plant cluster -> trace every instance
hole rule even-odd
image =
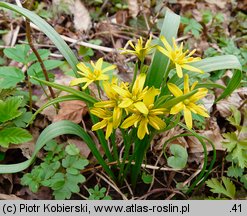
[[[166,144],[179,137],[186,136],[193,136],[197,138],[203,147],[204,153],[204,162],[201,172],[186,192],[190,193],[199,183],[201,184],[205,181],[213,167],[216,153],[212,142],[207,138],[196,133],[193,126],[193,120],[199,118],[203,119],[209,117],[209,113],[204,106],[202,100],[211,88],[222,88],[222,94],[216,99],[215,103],[231,94],[240,84],[242,75],[241,65],[234,55],[218,56],[202,59],[196,55],[196,50],[190,51],[184,48],[184,44],[177,44],[176,37],[180,22],[180,17],[172,12],[167,10],[158,40],[139,38],[136,43],[128,42],[130,49],[120,49],[120,54],[135,55],[137,64],[132,68],[133,74],[131,83],[123,81],[113,73],[116,69],[115,65],[104,62],[102,58],[89,62],[79,62],[72,51],[52,27],[38,16],[24,9],[8,3],[0,2],[0,6],[17,12],[25,16],[36,24],[55,44],[70,65],[75,74],[75,79],[71,81],[70,86],[61,85],[48,80],[40,63],[44,65],[48,70],[60,66],[61,62],[55,62],[47,59],[49,53],[43,49],[38,51],[41,58],[37,63],[37,55],[33,55],[28,46],[16,46],[15,50],[4,51],[7,56],[27,66],[26,80],[34,84],[46,85],[50,88],[55,88],[70,94],[53,98],[33,114],[32,120],[46,107],[70,100],[82,100],[86,102],[89,109],[89,113],[92,123],[92,127],[102,148],[103,154],[98,148],[94,140],[84,127],[69,121],[61,121],[50,124],[40,135],[36,143],[34,152],[30,159],[18,164],[0,165],[0,173],[14,173],[24,170],[34,162],[36,154],[44,147],[48,151],[43,162],[32,169],[32,172],[24,175],[22,183],[29,186],[32,191],[37,191],[40,186],[46,186],[51,188],[56,199],[69,199],[72,193],[77,193],[80,189],[79,184],[84,183],[85,177],[79,172],[88,164],[87,160],[81,157],[77,148],[72,145],[62,146],[50,141],[58,136],[66,134],[75,135],[79,137],[87,144],[97,161],[108,176],[114,181],[120,184],[130,176],[132,186],[134,189],[141,172],[142,163],[146,163],[146,154],[155,135],[179,126],[188,132],[171,138],[165,142],[163,150],[169,166],[180,170],[186,166],[188,155],[186,149],[181,145],[170,145],[170,157],[166,156]],[[230,68],[235,70],[231,79],[225,87],[203,78],[209,77],[211,72]],[[103,198],[104,189],[96,188],[89,190],[91,198]],[[208,164],[206,142],[212,145],[214,156],[212,161]],[[242,168],[242,158],[235,158],[235,149],[231,146],[228,150],[232,152],[232,160]],[[116,139],[117,133],[120,134],[124,148],[121,153]],[[142,176],[146,183],[150,182],[150,176],[144,175]],[[153,55],[150,65],[145,59],[151,54]],[[12,86],[24,80],[24,76],[16,80]],[[80,90],[69,87],[79,85]],[[98,94],[92,90],[96,85]],[[6,79],[11,79],[7,75]]]
[[[73,193],[78,193],[80,190],[79,184],[83,183],[86,179],[80,172],[88,165],[88,161],[80,155],[80,151],[74,144],[70,144],[66,146],[63,144],[58,145],[55,141],[51,141],[46,144],[44,148],[47,152],[43,162],[37,166],[34,167],[31,172],[24,175],[21,180],[22,185],[27,185],[30,189],[34,193],[38,191],[41,186],[45,186],[51,188],[53,192],[55,199],[69,199]]]

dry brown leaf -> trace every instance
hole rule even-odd
[[[0,196],[0,200],[24,200],[20,198],[13,194],[8,195],[4,194],[1,193]]]
[[[217,6],[222,9],[224,9],[226,7],[227,1],[228,0],[219,0],[221,1],[217,0],[205,0],[207,3],[216,5]]]
[[[88,11],[81,1],[79,0],[75,0],[74,3],[74,8],[72,12],[74,16],[74,25],[75,29],[80,31],[84,31],[88,30],[91,26],[91,19]]]
[[[137,16],[139,12],[139,9],[138,0],[128,0],[128,5],[129,13],[133,18]]]
[[[74,100],[72,101],[68,101],[60,103],[60,108],[58,114],[54,117],[53,122],[56,122],[62,120],[69,120],[75,123],[79,123],[82,121],[83,117],[87,112],[88,110],[85,102],[78,100]]]
[[[208,139],[212,141],[216,149],[217,150],[221,150],[223,151],[224,149],[222,145],[223,137],[221,136],[221,132],[219,127],[215,119],[214,118],[210,118],[209,123],[209,130],[198,131],[197,133],[208,138]],[[189,144],[189,149],[188,149],[190,153],[198,153],[203,152],[203,148],[201,143],[200,142],[197,138],[193,136],[189,136],[187,140],[188,146]],[[208,143],[206,141],[207,145],[207,149],[208,151],[212,151],[213,150],[212,146]]]
[[[177,127],[171,129],[171,130],[164,132],[160,134],[161,138],[157,141],[156,139],[154,146],[155,151],[159,151],[163,149],[163,146],[166,141],[171,138],[175,136],[183,133],[184,131],[183,129],[178,126],[175,126]],[[168,147],[172,144],[179,144],[187,148],[188,146],[186,141],[184,137],[180,137],[174,140],[169,143],[168,143],[167,147]]]
[[[234,106],[238,108],[242,103],[244,99],[247,95],[247,89],[245,86],[244,88],[240,88],[234,91],[228,98],[221,100],[216,104],[216,108],[219,112],[221,116],[225,118],[231,115],[231,107]]]
[[[84,31],[88,30],[91,26],[91,19],[88,11],[84,5],[80,0],[53,0],[52,3],[53,5],[57,6],[62,4],[67,6],[71,14],[74,15],[74,26],[76,30],[80,31]]]

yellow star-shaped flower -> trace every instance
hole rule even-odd
[[[77,72],[84,77],[80,78],[77,78],[73,80],[70,82],[70,86],[74,86],[79,84],[82,83],[87,83],[81,88],[85,89],[92,83],[96,81],[107,80],[109,79],[109,76],[106,74],[104,74],[108,71],[115,69],[116,67],[115,65],[111,65],[103,69],[102,68],[103,62],[103,58],[101,58],[95,63],[91,61],[91,64],[93,68],[93,70],[89,67],[88,67],[83,63],[81,61],[78,65],[77,63],[77,67],[80,71]]]
[[[192,57],[196,50],[192,50],[189,54],[189,50],[185,50],[187,51],[183,52],[183,43],[181,43],[180,47],[178,47],[174,38],[173,39],[173,47],[171,47],[171,46],[165,38],[164,36],[161,36],[161,40],[165,47],[165,48],[158,46],[157,49],[169,58],[175,65],[177,74],[179,78],[182,78],[183,76],[182,68],[190,71],[195,72],[203,73],[203,71],[197,68],[190,65],[190,63],[196,62],[201,60],[201,58],[199,57]]]
[[[166,127],[166,123],[160,118],[159,119],[158,115],[162,115],[166,112],[166,108],[154,108],[154,102],[155,96],[159,94],[160,92],[159,90],[152,87],[147,92],[143,99],[143,103],[145,107],[144,109],[136,109],[132,115],[125,119],[125,120],[120,127],[125,129],[130,127],[134,125],[136,127],[138,127],[137,135],[139,139],[143,139],[145,135],[149,133],[148,124],[157,130],[160,130]]]
[[[185,122],[188,128],[192,128],[192,112],[199,115],[206,117],[209,117],[207,111],[203,105],[198,105],[195,103],[204,97],[205,97],[208,91],[206,88],[199,88],[197,92],[184,101],[180,102],[171,108],[170,113],[171,114],[176,114],[183,110],[184,114]],[[189,84],[189,76],[186,74],[184,77],[184,92],[181,91],[176,85],[172,83],[168,83],[168,87],[169,89],[175,97],[178,97],[188,93],[194,89],[198,82],[194,82],[191,87],[190,89]]]
[[[120,53],[122,54],[129,54],[136,55],[139,59],[142,63],[143,62],[145,58],[152,50],[156,45],[151,45],[151,42],[152,38],[150,35],[150,37],[147,41],[144,47],[143,44],[143,38],[141,37],[137,40],[137,44],[135,45],[130,41],[128,41],[128,43],[133,49],[134,50],[124,49],[124,51]]]

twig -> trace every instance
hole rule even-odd
[[[43,62],[39,54],[35,48],[32,42],[31,31],[30,22],[27,18],[25,22],[26,24],[26,36],[29,44],[33,52],[38,60],[38,63],[39,61],[41,67],[46,80],[47,81],[49,81],[49,79],[47,71]],[[56,98],[55,94],[53,90],[49,85],[48,88],[50,92],[51,96],[53,99]]]
[[[108,184],[114,189],[116,190],[114,191],[116,191],[122,196],[123,200],[128,200],[128,199],[120,190],[115,184],[116,183],[112,182],[109,178],[109,180],[107,179],[102,175],[98,173],[96,173],[96,175],[106,182]]]
[[[86,42],[76,40],[63,35],[60,36],[64,39],[64,40],[68,42],[73,43],[87,47],[94,49],[99,50],[106,52],[114,52],[118,53],[119,51],[115,49],[107,47],[97,45],[88,43]]]

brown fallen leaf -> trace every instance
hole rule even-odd
[[[230,116],[232,112],[231,111],[231,107],[234,106],[238,108],[243,102],[247,95],[247,88],[245,87],[241,88],[240,88],[234,91],[228,98],[221,100],[216,104],[216,108],[219,112],[221,116],[225,118]]]
[[[72,101],[68,101],[60,103],[60,108],[58,114],[54,116],[53,122],[56,122],[62,120],[69,120],[75,123],[79,123],[82,121],[83,117],[87,112],[88,110],[85,102],[78,100],[74,100]]]
[[[8,195],[0,193],[0,200],[24,200],[20,198],[15,195],[12,194]]]
[[[184,131],[183,129],[178,126],[175,127],[170,130],[169,130],[160,134],[161,138],[160,139],[155,141],[156,144],[152,144],[155,151],[159,151],[163,149],[164,143],[169,139],[175,136],[183,133]],[[186,141],[184,137],[180,137],[168,143],[167,146],[168,147],[172,144],[179,144],[187,148],[188,146]]]
[[[223,137],[221,136],[221,132],[219,127],[216,121],[216,119],[212,118],[210,118],[209,121],[209,130],[205,130],[197,131],[197,133],[201,135],[206,137],[213,142],[214,145],[216,150],[221,150],[221,151],[225,150],[222,145]],[[187,139],[188,147],[189,145],[188,151],[191,153],[199,153],[203,152],[203,148],[201,143],[200,142],[197,138],[193,136],[189,136]],[[206,141],[207,147],[207,151],[212,151],[213,149],[211,145],[207,142]]]
[[[75,0],[74,3],[74,7],[72,11],[70,12],[72,12],[74,16],[74,21],[73,19],[75,29],[80,31],[84,31],[88,30],[91,26],[91,19],[88,11],[84,5],[80,0]]]
[[[132,17],[136,17],[137,16],[139,12],[139,8],[138,1],[136,0],[128,0],[128,5],[129,13]]]

